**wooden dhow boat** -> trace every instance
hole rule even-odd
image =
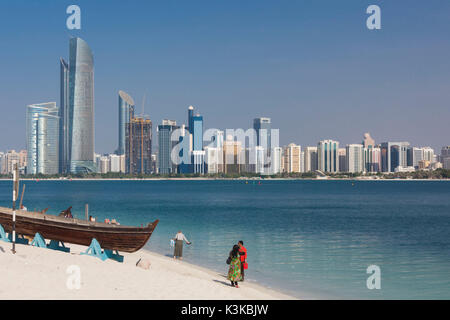
[[[117,225],[52,215],[40,212],[29,212],[25,210],[16,210],[16,221],[15,230],[17,234],[34,237],[37,232],[45,239],[47,239],[88,246],[90,245],[93,238],[95,238],[103,249],[114,250],[131,253],[139,250],[144,246],[151,236],[159,221],[159,219],[143,227],[138,227]],[[11,233],[13,222],[13,209],[0,206],[0,223],[6,232]]]

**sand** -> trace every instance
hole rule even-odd
[[[144,250],[133,253],[123,253],[125,262],[121,263],[111,260],[102,261],[98,258],[79,254],[87,249],[83,246],[66,245],[72,249],[69,253],[17,244],[15,256],[11,251],[11,244],[0,240],[0,299],[87,299],[91,300],[104,299],[175,299],[180,300],[189,299],[198,300],[207,299],[230,300],[252,299],[256,300],[281,299],[293,299],[295,298],[253,283],[245,282],[240,284],[240,288],[232,288],[226,278],[227,267],[225,264],[223,273],[219,273],[168,257]],[[136,263],[140,258],[147,259],[152,263],[148,270],[136,267]],[[76,275],[79,270],[80,281],[76,281]]]

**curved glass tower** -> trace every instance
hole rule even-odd
[[[58,157],[58,136],[59,122],[58,109],[55,102],[37,104],[27,106],[27,113],[26,117],[27,125],[27,174],[54,174],[58,173],[59,164]]]
[[[131,123],[130,120],[134,118],[134,110],[135,104],[133,99],[128,94],[123,91],[119,91],[119,131],[118,148],[116,152],[119,156],[125,154],[126,136],[126,132],[127,124]]]
[[[79,38],[71,38],[69,48],[69,116],[69,144],[70,160],[69,164],[71,173],[84,173],[96,171],[94,160],[94,82],[93,55],[90,48],[86,42]]]

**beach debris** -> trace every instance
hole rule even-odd
[[[137,261],[136,266],[141,268],[147,270],[150,268],[151,264],[151,262],[147,259],[143,259],[141,258]]]

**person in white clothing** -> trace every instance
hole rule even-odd
[[[183,242],[187,242],[185,243],[189,245],[192,243],[189,241],[188,241],[184,234],[180,231],[178,231],[178,232],[173,239],[175,241],[174,254],[174,258],[175,260],[178,256],[180,260],[182,260],[183,248]]]

